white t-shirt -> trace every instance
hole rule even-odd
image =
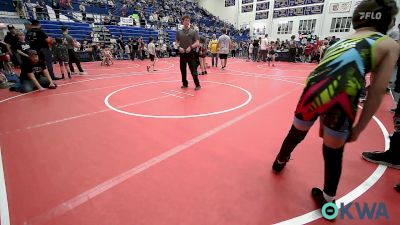
[[[128,54],[130,54],[130,50],[129,45],[125,45],[125,52]]]
[[[218,39],[219,54],[229,54],[230,46],[230,41],[231,43],[230,37],[224,34],[225,35],[221,35]]]
[[[253,47],[254,49],[253,44],[250,44],[249,48],[249,52],[250,54],[253,53]]]
[[[152,55],[156,55],[156,51],[155,44],[151,42],[151,43],[148,44],[148,53]]]
[[[267,50],[268,45],[269,41],[269,39],[267,38],[263,38],[261,41],[260,45],[260,49],[263,50]]]
[[[399,30],[396,29],[392,31],[388,34],[388,36],[396,41],[400,40],[400,35]]]

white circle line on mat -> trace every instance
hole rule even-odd
[[[107,95],[104,101],[105,105],[112,110],[126,115],[142,117],[148,118],[169,119],[173,119],[192,118],[210,116],[216,115],[233,111],[245,106],[246,105],[252,100],[252,94],[247,90],[241,87],[234,85],[220,82],[208,81],[201,81],[204,83],[211,83],[229,86],[232,87],[239,89],[247,94],[248,97],[246,101],[239,105],[235,107],[228,109],[214,112],[198,114],[186,115],[150,115],[130,112],[124,111],[112,106],[109,102],[110,97],[115,94],[121,91],[134,87],[146,85],[151,84],[161,83],[180,82],[176,80],[170,80],[168,81],[159,81],[151,82],[140,84],[132,85],[122,88],[110,93],[111,94]]]

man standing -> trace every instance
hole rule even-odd
[[[253,53],[252,57],[253,55],[253,60],[254,62],[257,61],[259,50],[259,46],[260,44],[258,39],[254,39],[253,44]]]
[[[58,21],[60,20],[60,8],[61,8],[60,4],[60,0],[52,0],[52,7],[54,11],[57,22]]]
[[[208,47],[211,53],[212,59],[212,66],[213,68],[215,64],[215,67],[218,67],[218,54],[217,56],[218,50],[218,40],[216,38],[216,34],[213,34],[212,36],[212,40],[210,40],[209,45]],[[214,60],[215,58],[215,62],[214,64]]]
[[[124,44],[122,35],[120,35],[116,42],[117,42],[117,44],[118,54],[121,60],[125,59],[124,58],[124,48],[125,44]]]
[[[295,36],[293,35],[292,34],[291,39],[289,42],[289,61],[294,63],[295,61],[296,63],[296,53],[297,45],[295,40]]]
[[[200,83],[198,78],[198,74],[197,70],[198,64],[196,57],[196,49],[199,45],[199,37],[198,33],[194,29],[190,29],[189,24],[190,26],[190,17],[186,15],[182,17],[183,29],[178,32],[176,36],[176,41],[179,47],[180,57],[180,67],[183,86],[182,84],[181,88],[187,88],[188,86],[187,73],[186,68],[186,64],[188,64],[191,73],[195,84],[196,85],[195,90],[200,90],[201,88]]]
[[[222,65],[221,69],[224,70],[226,66],[227,62],[227,60],[231,44],[231,40],[229,36],[226,35],[227,32],[226,29],[222,29],[222,35],[219,37],[218,42],[219,54],[221,61],[221,65]]]
[[[31,25],[31,29],[27,32],[26,36],[29,43],[32,49],[37,51],[41,60],[45,62],[49,73],[51,78],[54,80],[60,79],[61,78],[56,78],[53,71],[53,61],[52,54],[49,48],[49,43],[48,45],[49,38],[46,33],[42,30],[39,21],[35,20],[33,20]]]
[[[268,35],[267,33],[264,38],[261,41],[260,48],[260,52],[261,58],[263,62],[266,62],[267,58],[268,51],[267,49],[269,44]]]
[[[138,40],[135,38],[134,38],[131,43],[131,60],[133,61],[136,56],[139,60],[140,59],[139,44]]]
[[[14,66],[18,66],[22,63],[21,60],[20,55],[15,51],[13,50],[15,49],[17,45],[18,39],[16,35],[16,30],[14,26],[10,24],[7,27],[9,31],[6,35],[4,39],[4,42],[8,44],[11,49],[12,57],[12,61],[14,65]]]
[[[88,74],[82,69],[79,58],[77,57],[74,49],[76,44],[76,42],[68,33],[68,28],[64,26],[61,29],[63,33],[62,40],[63,38],[63,43],[67,45],[68,52],[69,58],[68,64],[72,74],[76,74],[74,69],[73,64],[74,63],[76,64],[78,69],[80,73],[80,75],[83,75]]]
[[[79,4],[79,9],[81,13],[82,17],[82,22],[85,22],[86,20],[86,10],[84,2],[81,2],[80,6]]]
[[[400,102],[397,102],[397,107],[391,110],[395,113],[393,117],[394,132],[390,138],[390,146],[388,150],[384,151],[363,152],[362,157],[366,160],[370,162],[385,165],[396,169],[400,169]],[[399,66],[400,58],[399,56],[397,63],[397,69],[394,74],[396,76],[391,80],[395,79],[394,84],[394,92],[400,93],[400,70]],[[400,45],[400,23],[397,30],[395,29],[387,35],[394,40]],[[400,183],[395,186],[396,190],[400,192]]]
[[[396,169],[400,169],[400,105],[398,102],[393,118],[394,132],[390,138],[390,145],[389,149],[385,151],[381,151],[363,152],[362,157],[366,160],[373,163],[385,165]],[[400,87],[396,83],[395,91],[400,91]],[[400,191],[400,183],[396,187],[397,190]]]

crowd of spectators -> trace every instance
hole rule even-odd
[[[48,0],[48,3],[44,0],[26,0],[25,3],[28,13],[27,17],[39,20],[50,20],[49,12],[46,5],[50,7],[54,10],[55,18],[59,21],[61,13],[73,20],[79,20],[83,22],[94,22],[94,18],[88,16],[87,7],[101,7],[106,8],[108,13],[101,15],[101,22],[105,25],[117,24],[121,21],[119,17],[129,17],[136,15],[139,19],[134,19],[132,26],[148,27],[156,29],[161,29],[178,30],[181,23],[181,19],[183,15],[190,15],[192,23],[202,34],[210,38],[212,34],[217,33],[220,29],[224,28],[228,30],[230,36],[237,36],[248,37],[250,29],[237,29],[231,24],[222,20],[218,17],[213,15],[193,1],[187,0],[178,1],[174,0],[82,0]]]
[[[0,40],[0,82],[2,88],[9,87],[11,91],[19,91],[24,93],[36,90],[42,91],[46,88],[53,89],[57,87],[54,81],[65,78],[63,68],[68,64],[67,72],[70,79],[71,75],[75,75],[73,63],[75,63],[78,69],[80,74],[87,74],[80,65],[80,61],[75,51],[79,46],[78,42],[68,34],[68,27],[61,27],[62,37],[56,40],[46,34],[43,30],[39,21],[33,20],[31,24],[24,30],[18,30],[12,25],[8,25],[9,31],[3,40]],[[54,62],[59,62],[62,72],[61,77],[55,74],[53,67]]]

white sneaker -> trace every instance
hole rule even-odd
[[[76,75],[78,73],[76,72],[71,72],[71,75]]]
[[[89,73],[85,72],[79,72],[80,75],[87,75]]]

